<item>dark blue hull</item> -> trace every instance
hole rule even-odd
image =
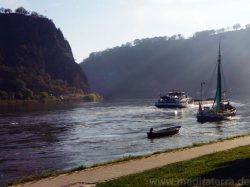
[[[175,126],[173,127],[172,127],[156,131],[153,131],[147,132],[147,135],[149,139],[162,137],[169,136],[173,135],[178,133],[181,127],[182,126]]]

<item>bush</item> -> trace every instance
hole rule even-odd
[[[16,89],[21,90],[25,89],[26,87],[26,86],[25,82],[19,79],[16,79],[15,85],[16,83]]]
[[[103,97],[100,95],[96,93],[92,93],[87,95],[83,98],[84,101],[91,102],[98,102],[103,100]]]
[[[49,97],[49,94],[46,92],[42,92],[40,93],[41,99],[44,99]]]
[[[4,100],[8,99],[8,93],[4,91],[0,91],[0,99]]]
[[[33,99],[34,98],[34,94],[33,94],[32,90],[31,90],[27,88],[26,87],[23,91],[24,97],[26,99]]]

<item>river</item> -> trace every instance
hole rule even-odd
[[[230,120],[218,123],[207,123],[201,124],[196,121],[195,115],[197,111],[197,106],[193,105],[185,109],[157,109],[154,105],[154,100],[132,100],[106,101],[99,103],[80,103],[34,106],[27,105],[22,106],[2,107],[0,111],[0,184],[4,185],[9,182],[45,172],[68,170],[81,165],[90,166],[94,164],[101,163],[131,155],[141,155],[163,150],[187,146],[197,143],[207,142],[232,136],[250,133],[250,108],[250,100],[246,100],[239,102],[232,102],[237,109],[237,115]],[[182,127],[179,134],[173,136],[151,140],[147,139],[146,132],[152,127],[155,129],[172,125],[181,125]]]

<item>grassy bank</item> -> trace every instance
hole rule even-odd
[[[237,148],[204,156],[190,160],[168,165],[160,168],[147,171],[141,173],[128,176],[122,177],[118,179],[98,184],[97,186],[101,187],[124,186],[128,187],[129,186],[137,187],[146,186],[237,186],[250,186],[250,146],[245,146]]]
[[[9,185],[14,184],[18,184],[41,179],[49,177],[56,176],[63,174],[69,174],[73,172],[81,171],[87,169],[101,166],[110,165],[118,163],[125,162],[131,160],[140,159],[163,153],[172,152],[191,148],[214,143],[218,142],[222,142],[228,140],[236,139],[242,137],[249,136],[249,134],[245,134],[247,135],[243,135],[232,137],[230,137],[225,139],[221,139],[207,143],[193,144],[193,145],[181,148],[171,149],[163,151],[156,152],[151,154],[139,156],[134,156],[128,155],[130,156],[125,156],[122,158],[115,160],[114,160],[99,164],[96,164],[92,166],[88,167],[84,166],[80,166],[71,170],[65,171],[61,171],[49,172],[41,173],[37,175],[30,176],[24,179],[14,181],[9,183]],[[100,184],[105,186],[107,184],[103,183],[105,184]]]

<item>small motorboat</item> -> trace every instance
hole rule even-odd
[[[152,127],[148,133],[147,131],[147,135],[149,139],[160,137],[169,136],[173,135],[178,133],[181,127],[182,126],[172,126],[170,127],[154,131]]]

